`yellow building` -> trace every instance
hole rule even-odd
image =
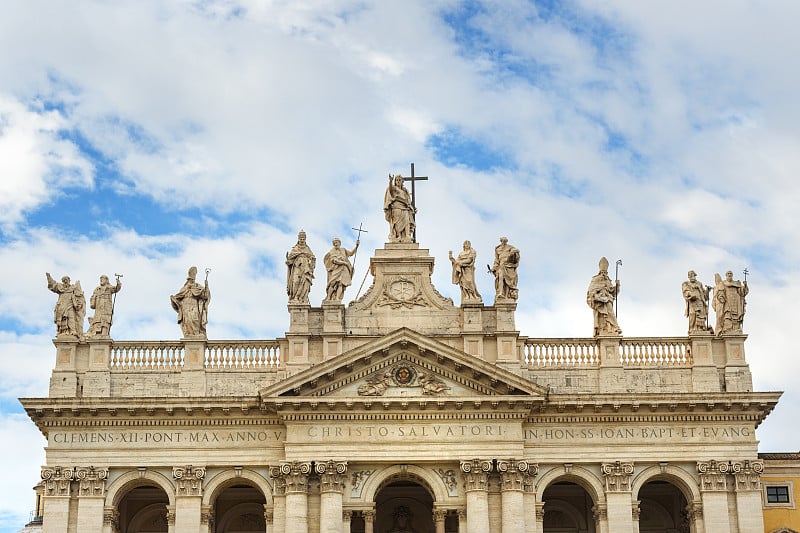
[[[762,496],[765,533],[797,533],[800,529],[800,510],[797,506],[797,502],[800,497],[800,453],[759,453],[759,457],[764,463],[764,472],[762,476]]]

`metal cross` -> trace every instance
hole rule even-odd
[[[360,235],[363,231],[363,233],[367,233],[369,231],[367,230],[362,229],[363,223],[364,222],[360,223],[359,228],[350,228],[353,230],[358,232],[357,239],[358,240],[360,241]]]
[[[415,176],[415,167],[413,162],[409,165],[411,165],[411,176],[402,178],[405,181],[411,181],[411,204],[413,209],[416,215],[415,192],[415,181],[427,181],[429,178],[426,176]],[[416,235],[416,224],[413,234],[413,242],[417,242]]]

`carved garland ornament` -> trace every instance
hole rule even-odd
[[[382,396],[389,387],[421,388],[422,395],[437,396],[445,394],[452,389],[442,380],[431,372],[421,372],[415,367],[407,363],[400,363],[389,369],[375,373],[367,379],[367,383],[358,386],[358,394],[362,396]]]

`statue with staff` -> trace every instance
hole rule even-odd
[[[95,310],[94,316],[89,318],[89,328],[87,335],[93,337],[109,337],[113,318],[114,307],[116,295],[121,289],[121,280],[122,274],[115,274],[116,282],[114,286],[110,284],[108,276],[104,275],[100,276],[100,284],[93,292],[90,299],[90,305],[91,309]]]
[[[312,251],[306,242],[306,234],[302,229],[298,235],[298,240],[294,247],[286,254],[287,276],[287,293],[290,304],[302,304],[309,305],[309,300],[308,296],[313,282],[316,259]]]
[[[715,274],[715,283],[713,305],[716,315],[716,335],[735,334],[743,334],[742,328],[745,312],[746,302],[745,298],[749,292],[746,276],[750,272],[745,268],[744,273],[745,281],[734,280],[732,271],[727,271],[724,280],[719,274]]]
[[[60,283],[52,278],[50,274],[46,273],[48,289],[57,294],[58,298],[54,310],[54,322],[57,327],[57,337],[69,337],[84,338],[83,325],[85,314],[86,304],[85,295],[78,280],[73,285],[68,275],[63,276]]]
[[[594,336],[613,335],[621,335],[621,329],[617,322],[614,306],[615,301],[620,290],[619,278],[612,282],[608,275],[609,261],[603,256],[599,262],[599,272],[592,279],[587,290],[587,305],[593,309],[594,317]]]
[[[208,306],[210,302],[211,295],[208,282],[209,269],[204,270],[206,274],[204,286],[196,282],[197,267],[193,266],[189,269],[187,278],[181,289],[174,295],[170,296],[171,307],[178,313],[177,321],[181,327],[184,338],[199,337],[206,338],[206,327],[208,320]]]
[[[325,303],[341,303],[346,288],[351,285],[354,266],[350,262],[349,257],[353,256],[357,251],[361,240],[356,241],[355,247],[351,250],[342,247],[340,238],[336,237],[332,241],[333,246],[329,252],[324,256],[324,263],[328,274],[327,281]]]

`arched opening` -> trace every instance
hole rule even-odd
[[[404,479],[402,480],[392,480],[383,485],[376,494],[375,503],[376,507],[374,527],[374,532],[399,533],[435,533],[435,527],[433,517],[433,497],[428,489],[414,480]]]
[[[684,495],[676,486],[669,482],[661,480],[653,480],[644,484],[640,490],[638,497],[640,504],[639,529],[640,533],[690,533],[691,528],[687,511],[687,501]]]
[[[266,501],[265,497],[259,489],[247,484],[235,484],[224,489],[215,500],[214,507],[215,522],[213,532],[218,533],[262,533],[266,530],[266,526],[264,514]]]
[[[120,501],[118,508],[119,512],[119,527],[121,533],[166,533],[168,529],[167,511],[169,502],[166,492],[160,487],[148,485],[142,485],[134,488],[127,492]]]
[[[544,506],[543,533],[596,533],[592,510],[594,503],[588,492],[581,486],[573,482],[561,481],[549,485],[545,490],[542,496]]]

